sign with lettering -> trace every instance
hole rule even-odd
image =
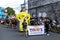
[[[28,34],[31,35],[39,35],[44,34],[44,25],[40,25],[38,26],[28,26]]]

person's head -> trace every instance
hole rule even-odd
[[[44,21],[48,21],[48,18],[44,18]]]
[[[38,23],[36,22],[34,22],[34,25],[38,25]]]
[[[42,21],[42,19],[39,19],[39,21]]]
[[[22,7],[22,8],[21,12],[26,10],[25,7]]]

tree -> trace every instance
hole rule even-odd
[[[9,16],[11,15],[15,15],[15,10],[14,12],[13,8],[7,7],[6,10],[7,8],[7,12]]]

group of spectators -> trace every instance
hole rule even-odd
[[[58,30],[57,24],[58,25],[59,24],[57,20],[53,20],[47,17],[44,18],[42,17],[38,18],[31,18],[30,23],[30,25],[36,25],[34,24],[40,25],[44,25],[46,34],[49,35],[49,30],[52,28],[56,30]]]
[[[14,15],[13,15],[9,17],[7,17],[6,22],[7,25],[10,25],[10,27],[16,29],[17,23],[17,21]]]
[[[48,18],[49,17],[42,18],[44,17],[39,17],[41,18],[30,18],[29,25],[32,25],[30,26],[35,25],[44,25],[46,34],[49,35],[49,29],[52,28],[56,30],[58,30],[57,24],[58,25],[59,24],[57,20],[53,20]],[[12,28],[16,29],[18,27],[17,24],[18,26],[18,21],[16,19],[14,15],[12,15],[11,18],[7,19],[6,18],[6,22],[9,26],[10,24]]]

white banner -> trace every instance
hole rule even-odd
[[[44,34],[44,25],[40,25],[38,26],[28,26],[28,34],[31,35],[39,35]]]

